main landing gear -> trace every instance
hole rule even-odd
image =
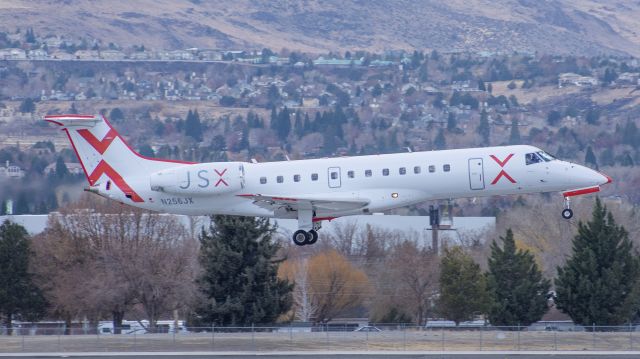
[[[314,244],[318,239],[318,232],[313,229],[308,231],[302,230],[297,230],[293,235],[293,243],[299,246],[308,245]]]
[[[298,226],[300,229],[296,231],[293,235],[293,243],[299,246],[310,245],[316,243],[318,239],[318,231],[321,227],[321,222],[319,221],[314,222],[313,219],[316,215],[312,209],[298,209]]]
[[[572,218],[573,216],[573,212],[570,208],[570,199],[569,197],[565,197],[564,200],[564,205],[565,207],[562,212],[562,217],[567,220]]]

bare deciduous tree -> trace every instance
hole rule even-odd
[[[159,214],[132,208],[94,198],[84,198],[79,203],[50,216],[48,228],[38,242],[36,250],[41,264],[40,270],[43,278],[47,278],[46,288],[56,312],[69,320],[83,316],[97,319],[110,315],[114,322],[114,327],[120,327],[125,313],[139,308],[142,313],[135,319],[149,319],[151,330],[155,330],[155,324],[161,315],[166,315],[189,304],[195,293],[194,279],[197,271],[197,243],[174,216]]]

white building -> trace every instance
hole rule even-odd
[[[25,173],[24,172],[19,166],[11,165],[10,164],[7,160],[5,166],[0,166],[0,178],[6,178],[15,179],[24,177]]]

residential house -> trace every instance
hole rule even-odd
[[[99,53],[100,58],[106,60],[121,60],[125,59],[125,55],[122,51],[109,49],[107,50],[101,50]]]
[[[636,85],[640,84],[639,80],[640,78],[640,73],[636,73],[624,72],[626,73],[621,73],[616,80],[616,83],[619,84]]]
[[[72,162],[66,162],[64,163],[69,173],[75,175],[79,175],[83,174],[83,169],[80,163]],[[53,162],[45,167],[43,171],[44,174],[47,175],[54,173],[55,173],[56,166],[56,162]]]
[[[30,50],[28,51],[28,55],[29,59],[36,60],[40,60],[47,59],[48,57],[48,53],[46,50],[42,49],[33,49],[35,50]]]
[[[99,52],[95,50],[80,50],[76,51],[74,55],[75,55],[76,59],[91,60],[95,60],[100,58]]]
[[[303,98],[302,102],[302,106],[306,108],[316,108],[320,106],[318,98],[310,98],[306,97],[308,98]]]
[[[22,60],[27,59],[27,55],[25,50],[17,48],[7,48],[5,49],[0,49],[0,59],[5,60]]]
[[[5,166],[0,166],[0,178],[18,179],[24,177],[25,174],[23,170],[18,166],[14,165],[10,165],[10,161],[6,161],[6,162]]]
[[[199,50],[198,55],[201,60],[208,61],[221,61],[222,59],[222,54],[220,51],[216,50],[204,49],[206,50]]]
[[[561,88],[565,86],[576,86],[580,87],[585,86],[595,86],[598,84],[598,80],[591,76],[583,76],[578,74],[572,73],[564,73],[559,75],[558,84],[558,88]]]

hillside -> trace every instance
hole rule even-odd
[[[515,51],[591,55],[603,53],[640,55],[640,2],[621,1],[569,0],[564,1],[546,0],[450,0],[446,2],[435,0],[390,0],[381,2],[328,0],[323,2],[278,0],[264,1],[234,0],[204,1],[144,0],[129,1],[54,0],[13,0],[0,2],[0,31],[14,32],[16,28],[32,27],[40,35],[57,34],[76,39],[80,37],[93,38],[125,46],[143,44],[148,48],[176,49],[189,47],[239,49],[269,47],[275,50],[285,48],[310,52],[343,51],[347,49],[363,49],[377,52],[390,49],[421,49],[485,51]]]

